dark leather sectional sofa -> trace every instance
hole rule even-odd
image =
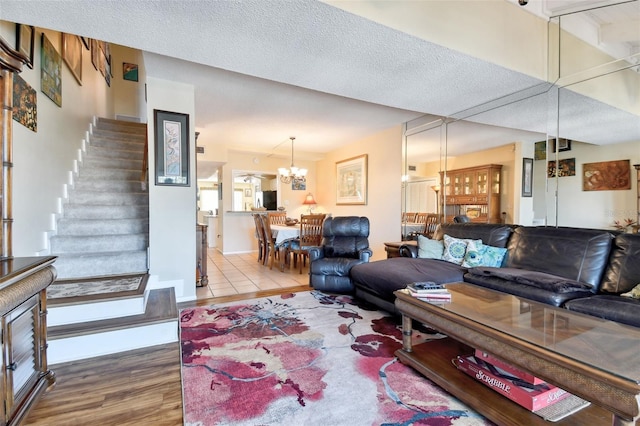
[[[458,238],[481,239],[484,244],[508,249],[506,257],[501,268],[477,267],[468,269],[443,260],[417,258],[417,246],[400,246],[401,257],[387,259],[354,266],[350,273],[355,289],[356,296],[391,312],[395,312],[393,292],[415,281],[433,281],[437,283],[446,283],[463,281],[533,300],[634,326],[640,327],[640,300],[619,296],[640,283],[640,235],[616,233],[612,231],[563,227],[533,227],[486,224],[461,223],[440,225],[432,238],[442,240],[445,234]]]

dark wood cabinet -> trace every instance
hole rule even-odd
[[[0,330],[2,349],[2,378],[0,382],[0,395],[2,399],[0,425],[16,425],[22,423],[30,410],[43,392],[55,383],[55,375],[47,368],[46,289],[56,278],[56,272],[52,265],[56,257],[30,257],[28,258],[13,258],[0,260]]]
[[[483,223],[501,223],[500,203],[501,189],[501,175],[502,165],[490,164],[480,166],[441,172],[441,184],[442,192],[440,196],[440,210],[443,214],[445,222],[451,222],[455,216],[462,215],[468,216],[472,222]]]

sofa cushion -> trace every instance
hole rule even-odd
[[[640,283],[640,242],[640,234],[626,234],[618,234],[613,241],[609,262],[604,274],[600,290],[605,293],[610,293],[619,294],[631,290],[636,284]]]
[[[441,260],[431,259],[422,259],[398,257],[355,265],[350,272],[350,276],[356,287],[374,294],[378,297],[392,302],[396,299],[392,292],[406,287],[410,282],[431,281],[438,283],[461,282],[466,269],[458,265]]]
[[[615,295],[595,295],[589,297],[571,300],[565,303],[564,307],[572,311],[578,312],[637,327],[640,327],[640,300],[632,298],[622,297]]]
[[[510,236],[514,228],[510,226],[499,224],[463,223],[448,223],[438,225],[432,239],[442,240],[446,234],[452,237],[478,240],[482,240],[483,244],[499,247],[506,247]]]
[[[505,267],[523,269],[542,272],[592,285],[592,292],[596,293],[608,261],[613,236],[609,231],[588,229],[553,227],[519,227],[514,230],[508,244],[508,256]]]
[[[592,295],[590,288],[582,283],[576,283],[561,277],[551,276],[547,274],[539,275],[535,273],[527,274],[531,271],[505,268],[480,268],[471,268],[464,276],[464,281],[484,287],[521,297],[558,307],[562,305],[569,300]],[[482,270],[495,270],[490,273],[481,273]],[[526,274],[517,280],[519,272]]]
[[[418,258],[442,259],[444,249],[444,245],[443,241],[436,240],[430,239],[422,235],[418,235]]]

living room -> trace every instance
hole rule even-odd
[[[51,40],[59,40],[59,30],[100,38],[111,43],[114,64],[135,63],[140,65],[141,79],[137,84],[121,79],[119,69],[115,69],[110,88],[92,66],[86,52],[82,86],[76,84],[68,69],[63,64],[64,100],[62,110],[39,93],[39,132],[35,133],[14,123],[15,152],[16,218],[16,256],[47,252],[43,236],[50,229],[63,189],[92,116],[113,116],[118,114],[151,118],[154,109],[185,112],[192,116],[191,132],[199,131],[202,144],[207,143],[207,129],[196,126],[198,114],[195,89],[183,83],[173,84],[171,78],[150,73],[144,85],[144,65],[157,72],[153,65],[162,64],[157,57],[166,54],[158,49],[140,50],[123,47],[122,35],[114,36],[87,28],[80,18],[66,21],[49,9],[51,18],[30,21],[26,15],[34,11],[18,6],[19,10],[3,9],[2,37],[13,41],[13,22],[32,23]],[[304,159],[302,152],[296,151],[296,165],[308,167],[310,172],[306,191],[283,190],[281,196],[290,201],[291,216],[307,211],[302,201],[307,192],[312,192],[320,204],[317,208],[337,216],[350,214],[368,216],[376,225],[372,228],[371,243],[377,258],[384,257],[383,242],[399,240],[402,205],[401,180],[407,163],[403,161],[404,123],[431,111],[421,107],[410,107],[410,103],[389,105],[379,102],[395,112],[393,125],[384,126],[372,133],[338,141],[338,145],[318,161]],[[544,216],[548,225],[578,225],[588,227],[611,228],[613,221],[635,216],[637,200],[633,182],[630,189],[622,191],[582,192],[581,164],[599,161],[629,159],[631,164],[638,163],[638,137],[622,143],[597,145],[576,142],[594,140],[576,137],[570,151],[559,152],[560,159],[577,158],[574,176],[549,180],[558,186],[557,197],[554,189],[535,190],[532,198],[521,197],[522,157],[535,158],[535,138],[524,143],[515,139],[499,146],[513,150],[513,158],[505,160],[503,204],[509,222],[526,224]],[[192,261],[196,245],[193,230],[195,187],[185,188],[150,188],[151,206],[155,213],[151,226],[152,242],[151,272],[162,282],[175,286],[181,301],[194,298]],[[340,206],[335,204],[335,163],[362,154],[368,154],[369,180],[368,204],[364,206]],[[533,65],[515,65],[540,76],[546,74],[544,54],[547,42],[540,42],[531,55],[520,55],[509,49],[505,53]],[[219,151],[220,143],[206,146],[205,156],[212,161],[224,162],[237,156],[231,149]],[[255,170],[254,155],[244,153],[238,163],[227,161],[224,174],[238,168]],[[260,160],[271,171],[288,164],[291,159],[286,145],[278,157]],[[357,104],[367,108],[378,102],[377,94],[387,85],[378,83],[370,92],[359,95]],[[222,226],[229,241],[236,241],[232,230],[241,229],[232,213],[222,219]],[[269,140],[266,156],[276,143],[287,142],[293,124],[279,130],[280,135]],[[447,169],[466,167],[476,154],[447,159]],[[38,87],[39,67],[36,59],[34,69],[24,69],[23,76],[32,87]],[[503,16],[506,22],[511,12],[520,13],[517,5],[505,2],[510,11],[493,14],[487,11],[478,12],[478,16]],[[423,164],[428,177],[436,177],[441,169],[441,159]],[[547,160],[535,160],[534,176],[547,176]],[[437,148],[454,149],[453,141],[441,138],[438,130]],[[224,242],[221,248],[236,252],[254,249]],[[495,98],[486,94],[494,86],[483,91],[480,102],[468,101],[467,108]],[[461,50],[480,56],[485,50],[471,44]],[[430,93],[401,86],[404,98],[416,93]],[[529,130],[544,139],[546,134],[537,127]],[[191,167],[195,171],[196,155],[193,146]],[[303,67],[294,67],[293,74],[304,74]],[[448,13],[460,12],[461,5],[455,5]],[[41,175],[30,177],[34,169],[42,171]],[[546,27],[535,20],[534,28]],[[527,121],[541,118],[524,115]],[[342,96],[350,94],[351,87],[345,89]],[[506,95],[517,91],[509,89],[502,92]],[[529,123],[520,123],[520,128],[528,128]],[[510,48],[515,49],[516,43],[507,42]],[[522,25],[514,34],[530,26]],[[462,110],[451,107],[450,114]],[[303,134],[296,134],[298,140],[303,141]],[[523,117],[514,109],[513,116]],[[21,167],[28,160],[31,167]],[[180,61],[176,60],[176,70],[180,68]],[[606,207],[590,210],[595,205]],[[81,28],[73,29],[77,21]],[[187,248],[178,251],[176,245]],[[496,45],[507,43],[501,39]]]

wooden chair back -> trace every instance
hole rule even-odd
[[[271,224],[270,220],[269,215],[259,215],[262,222],[264,232],[266,251],[265,266],[270,258],[270,268],[272,269],[277,253],[275,242],[271,228]]]
[[[439,215],[435,214],[427,214],[425,221],[425,226],[422,234],[429,238],[432,238],[439,223],[440,223],[440,219]]]
[[[415,223],[426,223],[427,219],[428,213],[417,213],[415,219]]]
[[[255,231],[259,246],[258,261],[264,264],[266,263],[267,256],[266,255],[268,251],[263,222],[261,214],[254,213],[253,216],[256,230]]]
[[[417,213],[415,212],[404,212],[402,215],[402,222],[405,223],[415,223]]]
[[[299,268],[301,274],[302,272],[302,268],[308,255],[308,248],[321,245],[323,224],[326,214],[311,214],[309,215],[301,215],[300,226],[300,234],[298,243],[293,251],[294,257],[294,264],[299,262]]]
[[[284,212],[268,212],[267,214],[268,220],[271,225],[286,225],[286,213]]]

